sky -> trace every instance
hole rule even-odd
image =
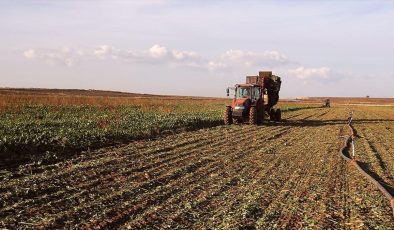
[[[96,89],[155,94],[223,97],[228,86],[245,82],[245,75],[257,75],[260,70],[270,70],[282,78],[281,97],[321,96],[394,97],[394,1],[248,1],[235,1],[143,0],[139,1],[99,0],[46,0],[0,0],[0,87]]]

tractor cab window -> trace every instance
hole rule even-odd
[[[253,90],[253,98],[254,100],[258,100],[261,96],[261,89],[258,87],[254,87]]]
[[[251,96],[251,87],[238,87],[236,90],[236,98],[250,98]]]

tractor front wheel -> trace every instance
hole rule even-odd
[[[230,106],[226,106],[226,108],[224,114],[224,124],[227,125],[231,125],[233,121],[232,118],[232,113],[231,108]]]
[[[257,124],[257,112],[256,107],[251,107],[249,113],[249,122],[250,124],[255,125]]]

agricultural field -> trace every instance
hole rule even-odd
[[[131,96],[127,94],[121,97],[118,93],[107,97],[105,92],[98,96],[84,95],[93,92],[88,91],[78,97],[69,92],[65,95],[39,91],[35,94],[17,91],[13,94],[0,91],[0,98],[3,103],[0,107],[0,159],[4,159],[0,167],[10,166],[12,162],[39,158],[45,161],[52,161],[79,151],[117,144],[126,143],[135,140],[205,127],[220,125],[222,112],[217,108],[222,108],[225,103],[224,99],[212,99],[206,98],[202,99],[175,97],[149,97],[145,95]]]
[[[11,168],[3,167],[0,176],[0,228],[65,228],[188,229],[275,229],[280,228],[297,229],[301,228],[332,229],[343,228],[347,229],[362,228],[394,229],[394,219],[389,203],[374,185],[366,180],[340,157],[338,152],[343,142],[346,120],[349,112],[353,111],[353,124],[359,135],[355,145],[356,158],[365,164],[370,172],[392,192],[394,187],[394,157],[393,153],[394,107],[374,107],[337,105],[332,108],[320,108],[308,104],[282,104],[284,121],[279,123],[267,122],[260,126],[244,125],[223,126],[220,122],[224,101],[217,101],[208,111],[209,115],[201,113],[203,106],[213,102],[192,106],[199,100],[185,100],[192,107],[183,106],[176,108],[173,114],[148,124],[147,130],[163,124],[168,120],[179,119],[166,127],[195,127],[161,135],[154,134],[141,137],[125,136],[130,142],[82,151],[57,161],[30,161]],[[51,121],[59,117],[75,115],[66,122],[60,121],[59,126],[70,127],[77,132],[104,129],[98,126],[86,126],[86,113],[98,118],[113,113],[109,120],[108,132],[134,134],[131,127],[145,127],[136,121],[131,120],[124,123],[115,132],[112,121],[120,114],[120,118],[139,116],[155,117],[159,114],[171,114],[172,104],[157,110],[120,105],[112,110],[102,107],[86,107],[64,108],[49,107],[45,105],[36,105],[13,115],[23,121],[42,110],[50,111],[42,119],[32,118],[25,127],[42,127],[42,123],[48,122],[47,127],[57,127]],[[199,126],[199,119],[209,119],[206,124]],[[76,139],[69,138],[68,133],[67,140],[74,140],[76,145],[83,145]],[[79,131],[74,122],[82,120]],[[5,120],[10,112],[4,112],[1,119]],[[75,133],[75,138],[80,137],[80,133]],[[133,114],[141,110],[141,115]],[[12,128],[12,124],[2,130]],[[3,111],[9,109],[6,105]]]
[[[0,90],[0,160],[0,167],[11,167],[19,162],[36,161],[42,162],[55,161],[59,158],[63,158],[82,150],[88,150],[116,144],[128,143],[134,140],[144,139],[148,138],[221,125],[224,104],[229,103],[228,99],[160,96],[104,91],[54,90],[15,89],[13,90]],[[286,103],[282,105],[284,111],[305,108],[311,105],[292,104]]]

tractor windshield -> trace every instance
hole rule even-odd
[[[239,87],[237,88],[236,89],[236,98],[250,98],[256,100],[258,100],[261,96],[261,89],[258,87]]]
[[[251,96],[251,87],[237,87],[236,90],[236,98],[250,98]]]

